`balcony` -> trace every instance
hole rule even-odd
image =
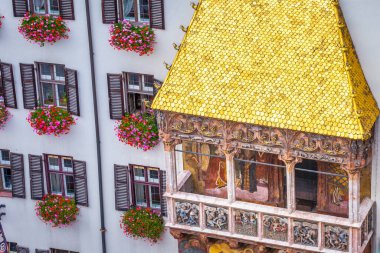
[[[366,199],[361,204],[359,221],[353,223],[347,218],[335,217],[333,216],[300,211],[289,213],[288,209],[254,204],[238,201],[231,203],[226,199],[181,192],[171,194],[167,193],[165,196],[168,202],[169,223],[165,224],[168,228],[179,230],[186,234],[203,234],[211,238],[226,240],[232,239],[242,243],[253,244],[266,244],[278,248],[291,248],[297,250],[317,252],[363,252],[371,238],[373,234],[373,201]],[[185,181],[178,184],[186,186]],[[182,176],[186,181],[187,176]]]

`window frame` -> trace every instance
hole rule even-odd
[[[147,97],[149,101],[153,101],[154,97],[154,75],[144,74],[132,72],[124,72],[122,73],[123,77],[123,94],[124,103],[126,108],[126,112],[130,114],[133,113],[140,111],[138,110],[132,110],[130,104],[131,103],[130,96],[134,96],[136,100],[136,95]],[[131,75],[137,75],[139,78],[139,89],[131,88],[129,86],[130,75]],[[152,78],[152,90],[150,91],[144,90],[145,83],[148,78]],[[146,104],[141,101],[141,111],[142,113],[146,112],[148,108]]]
[[[40,98],[40,102],[42,106],[46,107],[54,105],[55,106],[68,110],[67,91],[66,82],[66,78],[65,74],[66,68],[64,64],[60,64],[43,62],[36,62],[37,68],[36,67],[37,73],[37,82]],[[48,84],[52,86],[53,99],[53,103],[51,104],[45,104],[44,89],[43,84]],[[62,85],[64,87],[66,99],[66,105],[59,105],[59,94],[58,85]],[[47,79],[43,78],[42,69],[42,65],[44,64],[48,64],[49,66],[51,79]],[[63,67],[64,73],[64,79],[62,80],[56,80],[56,67],[59,66]]]
[[[132,201],[132,206],[137,206],[151,209],[154,211],[158,212],[162,212],[162,208],[161,207],[163,199],[162,198],[162,194],[160,173],[160,169],[156,167],[138,165],[136,164],[129,164],[130,172],[130,178]],[[139,184],[144,186],[145,195],[146,197],[146,201],[147,205],[145,206],[137,205],[136,203],[135,184]],[[156,187],[158,187],[158,192],[160,199],[160,203],[158,208],[151,207],[151,201],[150,190],[149,190],[151,186]],[[136,181],[134,177],[135,175],[135,167],[139,167],[143,169],[144,171],[144,181]],[[157,171],[158,175],[158,181],[157,183],[153,182],[149,182],[149,173],[148,173],[150,169],[155,170]]]
[[[18,244],[14,242],[7,242],[7,248],[9,253],[17,253],[17,248]],[[16,247],[16,251],[14,251],[12,250],[11,252],[11,246],[13,246],[13,248]]]
[[[47,192],[50,194],[60,195],[64,197],[71,198],[75,198],[75,184],[74,165],[74,161],[73,157],[60,155],[48,154],[44,154],[44,161],[46,177],[47,187]],[[57,174],[61,176],[60,182],[61,184],[61,194],[53,193],[52,193],[50,177],[51,174]],[[66,182],[65,177],[67,176],[72,176],[73,178],[74,190],[74,194],[72,195],[68,195],[67,192]],[[49,157],[54,157],[58,158],[58,171],[56,170],[50,170]],[[68,172],[63,170],[63,159],[70,159],[72,162],[72,172]]]
[[[64,251],[66,253],[80,253],[78,252],[71,251],[67,250],[57,249],[50,248],[49,252],[52,253],[56,253],[58,251]]]
[[[4,169],[7,169],[12,170],[11,164],[11,160],[10,158],[11,154],[10,150],[2,149],[0,149],[0,158],[1,156],[0,165],[0,174],[2,183],[0,186],[0,190],[1,192],[12,193],[12,176],[11,179],[11,186],[10,188],[6,188],[4,184],[5,178]],[[3,159],[2,155],[3,154],[1,153],[5,151],[9,153],[9,163],[2,163]],[[12,175],[12,172],[11,173]]]
[[[138,25],[150,25],[151,18],[150,15],[150,10],[151,8],[150,1],[148,1],[148,20],[141,20],[140,4],[140,0],[132,0],[133,2],[134,16],[135,16],[133,21],[133,19],[125,18],[124,15],[124,1],[126,0],[118,0],[118,4],[117,2],[118,8],[118,14],[120,18],[120,20],[127,20]]]
[[[60,4],[60,0],[57,0],[58,4],[58,14],[52,13],[50,11],[50,0],[45,0],[44,5],[45,9],[45,13],[41,13],[35,12],[35,0],[29,0],[30,5],[30,9],[33,14],[40,15],[50,15],[55,16],[57,17],[61,15]]]

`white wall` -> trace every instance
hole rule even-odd
[[[27,199],[0,198],[0,202],[7,205],[7,214],[3,219],[3,226],[9,241],[15,241],[22,245],[30,248],[31,252],[36,248],[46,249],[52,247],[78,251],[82,253],[94,253],[101,252],[97,165],[92,93],[84,1],[74,0],[76,21],[66,21],[71,30],[69,40],[60,41],[55,45],[41,48],[37,45],[28,43],[17,31],[19,18],[14,18],[11,0],[0,0],[0,15],[4,15],[3,26],[0,30],[0,60],[13,64],[19,110],[10,109],[14,117],[0,133],[0,148],[9,149],[13,152],[24,154]],[[115,121],[109,119],[109,114],[106,74],[127,71],[153,74],[158,80],[164,80],[167,71],[163,65],[164,61],[171,63],[176,53],[172,46],[173,42],[180,44],[184,34],[178,27],[182,24],[187,27],[194,10],[189,5],[190,0],[165,0],[165,30],[156,30],[157,42],[154,55],[141,57],[134,53],[114,50],[108,43],[108,25],[102,24],[101,15],[100,0],[91,0],[91,13],[92,17],[97,89],[99,106],[104,192],[104,197],[107,250],[112,253],[127,252],[168,253],[177,252],[177,243],[167,231],[158,245],[152,246],[147,242],[125,238],[119,226],[120,212],[115,211],[113,164],[127,165],[131,163],[158,167],[165,170],[163,144],[151,151],[145,152],[137,150],[118,142],[114,131]],[[31,63],[40,61],[65,64],[67,67],[78,70],[81,115],[69,135],[58,138],[35,135],[26,121],[28,111],[23,108],[19,63]],[[44,153],[68,155],[87,162],[89,201],[90,207],[81,209],[81,213],[77,223],[67,228],[53,229],[39,221],[34,212],[35,201],[30,200],[30,192],[27,154],[40,155]],[[380,0],[341,0],[341,4],[363,68],[376,99],[380,102]],[[376,184],[373,196],[379,200],[380,185]],[[377,153],[374,158],[379,159]]]

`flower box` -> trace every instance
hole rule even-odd
[[[37,202],[35,208],[36,214],[41,220],[47,224],[49,224],[53,227],[62,227],[67,226],[76,221],[77,216],[79,213],[79,209],[76,205],[75,200],[71,198],[67,198],[59,195],[54,195],[46,194],[42,200]]]
[[[118,137],[120,141],[125,143],[131,146],[147,151],[151,149],[156,146],[159,142],[159,138],[158,129],[153,112],[152,111],[142,114],[128,114],[122,118],[123,119],[116,124],[118,124],[115,129]]]
[[[29,113],[27,120],[38,135],[51,135],[58,136],[69,133],[71,126],[75,124],[75,120],[72,115],[69,114],[65,109],[54,106],[48,107],[38,107],[33,111]]]
[[[68,32],[70,31],[66,24],[61,17],[56,17],[52,15],[39,15],[26,13],[24,17],[20,22],[18,29],[21,34],[29,41],[39,44],[41,47],[46,44],[44,43],[53,44],[62,39],[69,39]]]
[[[0,16],[0,29],[2,26],[2,19],[6,18],[4,16]]]
[[[148,55],[152,54],[154,50],[155,36],[154,31],[147,25],[135,25],[125,19],[124,21],[117,23],[113,24],[110,28],[110,37],[109,42],[111,46],[118,50],[123,50],[137,52],[140,56],[144,55]]]
[[[9,120],[11,117],[11,115],[8,109],[4,104],[5,103],[0,102],[0,129],[2,129]]]
[[[132,208],[125,212],[121,217],[120,226],[126,236],[134,238],[140,238],[145,239],[153,243],[155,243],[160,239],[161,235],[164,230],[164,222],[162,217],[161,217],[149,208],[135,207],[137,208]]]

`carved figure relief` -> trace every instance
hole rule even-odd
[[[205,206],[205,211],[206,227],[210,229],[223,230],[228,230],[228,210],[224,208],[218,207]]]
[[[176,202],[175,206],[176,208],[176,219],[178,224],[192,226],[199,226],[199,205],[187,202]]]
[[[275,216],[268,215],[264,215],[263,218],[264,233],[264,237],[270,239],[283,241],[287,241],[288,240],[287,236],[288,230],[288,219],[286,218]]]
[[[318,224],[304,221],[296,221],[295,219],[293,229],[294,239],[294,243],[303,245],[312,246],[318,246]]]
[[[344,251],[348,251],[349,245],[349,232],[347,228],[340,227],[328,225],[325,225],[325,247],[330,249]]]
[[[235,227],[236,233],[251,236],[257,236],[257,214],[253,212],[242,211],[240,210],[236,210],[235,213]]]

